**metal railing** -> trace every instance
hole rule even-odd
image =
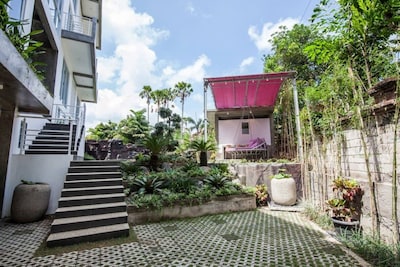
[[[95,36],[95,20],[91,18],[84,17],[67,13],[62,13],[55,9],[51,9],[51,15],[54,23],[57,29],[67,30],[68,31],[81,34],[92,37]]]
[[[54,116],[40,115],[32,115],[20,114],[18,117],[22,118],[21,124],[20,137],[19,142],[20,154],[25,154],[26,149],[31,145],[38,135],[41,130],[42,132],[43,125],[48,122],[58,124],[62,124],[69,125],[68,154],[71,155],[73,151],[79,151],[79,141],[83,139],[86,110],[86,105],[84,104],[80,106],[74,106],[54,105],[53,112]],[[28,120],[32,121],[38,119],[36,127],[28,127]],[[39,123],[40,120],[43,123]]]

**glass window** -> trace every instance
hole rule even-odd
[[[67,105],[68,94],[69,80],[69,71],[65,62],[65,60],[63,63],[62,76],[60,92],[60,98],[63,104],[66,105]]]
[[[247,122],[242,122],[242,134],[249,134],[249,123]]]
[[[13,0],[8,3],[9,8],[8,9],[9,17],[16,20],[23,20],[23,9],[25,5],[24,0]]]

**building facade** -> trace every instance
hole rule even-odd
[[[31,42],[24,45],[29,49],[30,44],[41,43],[37,53],[26,61],[4,30],[0,30],[0,200],[0,214],[4,217],[9,216],[13,190],[22,180],[50,183],[52,190],[48,213],[54,213],[57,207],[57,201],[60,196],[64,180],[71,159],[84,157],[85,102],[97,102],[96,50],[101,48],[101,34],[102,0],[10,0],[7,5],[8,21],[20,21],[19,32],[24,39],[28,37]]]

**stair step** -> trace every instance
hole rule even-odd
[[[68,154],[68,150],[58,150],[40,149],[36,149],[32,150],[27,150],[26,149],[25,154]],[[75,151],[71,151],[72,156],[73,155],[75,155],[78,153]]]
[[[55,135],[43,134],[39,134],[36,136],[36,140],[50,139],[51,140],[69,140],[69,135]]]
[[[42,129],[39,133],[39,135],[53,135],[57,136],[62,135],[69,135],[70,131],[68,130],[69,131],[63,130],[56,130]]]
[[[99,179],[93,179],[77,180],[65,181],[64,183],[64,187],[65,189],[70,188],[94,187],[111,186],[115,186],[122,185],[122,179],[120,178],[103,178]]]
[[[64,188],[62,191],[61,195],[62,197],[81,196],[86,195],[105,194],[122,193],[124,189],[125,188],[121,185],[117,185],[119,186],[103,186],[93,187],[73,188]]]
[[[118,165],[119,166],[121,161],[119,160],[83,160],[78,160],[76,161],[72,161],[70,165],[71,167],[80,166],[110,166],[110,165],[114,166]]]
[[[51,247],[72,244],[79,242],[84,242],[95,241],[109,238],[125,236],[129,236],[129,226],[126,222],[122,224],[119,224],[108,226],[95,227],[87,229],[77,230],[50,234],[47,240],[47,246]]]
[[[116,212],[118,213],[113,213],[93,215],[75,217],[55,219],[52,224],[51,229],[51,233],[56,233],[75,230],[91,228],[93,227],[106,226],[114,224],[118,224],[127,223],[127,216],[128,216],[127,212]]]
[[[126,211],[126,203],[122,201],[121,202],[117,202],[97,204],[77,206],[65,207],[60,207],[56,210],[55,217],[58,218],[75,217],[88,215],[92,215],[110,213],[121,212]]]
[[[31,149],[34,150],[68,150],[68,144],[64,145],[58,144],[31,144],[28,149],[31,150]]]
[[[93,195],[83,196],[61,197],[59,200],[59,207],[67,207],[83,205],[101,204],[104,203],[121,202],[125,200],[125,195],[122,193],[115,193],[113,194],[109,194]]]
[[[70,129],[70,125],[68,124],[64,124],[50,123],[46,123],[44,127],[42,128],[45,129],[62,130],[68,130]],[[76,125],[73,125],[73,128],[76,128]]]
[[[102,179],[102,178],[106,179],[111,178],[121,178],[122,176],[123,175],[119,172],[88,172],[86,173],[68,173],[66,177],[66,181],[83,180]]]
[[[48,139],[38,139],[40,140],[34,139],[36,140],[32,140],[32,144],[61,144],[68,145],[69,141],[70,140],[64,140]]]
[[[75,166],[71,167],[68,169],[68,173],[82,173],[101,172],[119,172],[120,170],[120,166],[118,165],[112,166],[114,165],[109,165],[111,166]]]

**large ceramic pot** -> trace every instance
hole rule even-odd
[[[11,217],[14,222],[20,223],[24,223],[33,222],[41,219],[45,214],[47,210],[49,202],[51,189],[49,185],[44,183],[36,183],[34,184],[21,184],[17,186],[14,190],[11,209]]]
[[[285,178],[281,179],[272,179],[271,182],[271,193],[273,201],[277,204],[286,206],[290,206],[295,204],[297,199],[296,188],[296,184],[294,179],[292,178]]]

